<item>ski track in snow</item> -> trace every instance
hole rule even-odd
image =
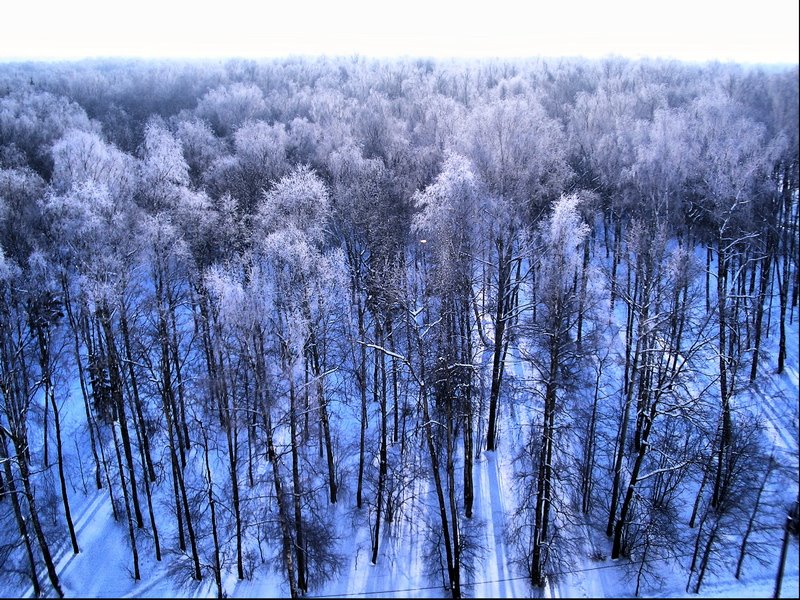
[[[486,524],[487,541],[495,547],[489,547],[484,559],[484,568],[478,571],[479,576],[485,577],[486,583],[479,583],[474,586],[476,597],[509,597],[508,590],[514,582],[510,581],[509,560],[504,537],[505,518],[506,512],[502,490],[506,489],[501,474],[498,470],[497,457],[494,452],[484,452],[475,463],[476,478],[475,485],[475,517],[483,519]]]
[[[756,380],[748,389],[765,421],[767,431],[774,444],[778,461],[792,473],[797,473],[799,457],[798,431],[800,408],[798,404],[798,343],[795,322],[787,333],[786,346],[786,354],[783,373],[777,374],[777,347],[769,349],[762,356]],[[773,337],[772,346],[777,346]]]
[[[103,503],[104,496],[102,491],[98,490],[91,499],[83,503],[83,509],[78,518],[74,520],[74,525],[80,551],[84,552],[85,543],[82,544],[83,534],[89,524],[89,520],[93,518],[101,507]],[[64,573],[74,559],[80,556],[80,552],[77,556],[72,551],[71,543],[67,539],[64,545],[54,553],[53,558],[56,568],[58,574]],[[38,574],[39,583],[49,582],[47,571],[43,565]],[[33,588],[31,584],[23,595],[25,597],[33,597]]]
[[[798,441],[785,426],[785,417],[781,419],[781,413],[786,409],[776,405],[775,396],[769,393],[764,390],[765,385],[757,380],[753,385],[753,395],[760,400],[759,405],[761,413],[766,419],[774,441],[783,450],[789,453],[797,453],[798,449]]]

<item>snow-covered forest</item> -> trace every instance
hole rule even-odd
[[[98,61],[0,64],[0,594],[10,596],[421,596],[426,597],[772,595],[798,594],[798,188],[798,69],[615,59],[496,61],[375,60],[355,57],[193,62]]]

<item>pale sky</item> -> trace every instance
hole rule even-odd
[[[715,60],[754,63],[798,63],[798,0],[667,0],[656,3],[648,0],[527,0],[461,0],[329,0],[214,0],[179,1],[169,0],[0,0],[0,60],[37,59],[70,59],[88,57],[269,57],[293,55],[335,55],[465,57],[580,56],[595,58],[613,54],[632,58],[659,57],[693,61]]]

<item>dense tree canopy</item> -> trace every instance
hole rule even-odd
[[[404,536],[400,522],[422,522],[428,577],[455,598],[468,594],[480,565],[482,525],[474,518],[476,462],[483,452],[507,458],[516,483],[507,493],[507,536],[533,586],[544,586],[566,568],[586,537],[632,564],[637,594],[659,578],[651,560],[672,560],[686,570],[696,591],[725,552],[754,553],[765,487],[773,465],[746,395],[771,369],[765,346],[778,348],[777,372],[783,372],[798,301],[798,70],[626,61],[380,61],[322,58],[214,63],[101,62],[0,65],[0,558],[0,590],[30,584],[36,594],[63,593],[54,557],[67,539],[81,552],[70,504],[93,486],[107,496],[129,544],[132,577],[140,579],[142,560],[164,561],[176,583],[212,579],[221,598],[228,573],[248,579],[264,567],[277,570],[293,598],[317,589],[349,565],[347,526],[369,532],[371,563],[385,561],[385,536]],[[782,474],[780,503],[797,495],[797,480]]]

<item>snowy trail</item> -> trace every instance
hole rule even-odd
[[[786,426],[786,418],[781,416],[781,409],[775,403],[773,395],[765,391],[763,385],[757,381],[753,385],[753,395],[758,398],[761,412],[767,421],[769,429],[775,442],[777,447],[790,455],[798,453],[798,443],[797,438]]]
[[[490,546],[485,556],[484,568],[477,571],[476,578],[478,582],[474,587],[475,597],[513,597],[519,594],[520,582],[516,573],[511,570],[510,559],[505,540],[505,527],[506,503],[502,490],[507,489],[503,476],[498,467],[496,453],[485,451],[475,463],[475,518],[482,520],[486,525],[486,539]]]
[[[83,503],[81,513],[74,522],[80,553],[76,556],[72,551],[71,543],[67,540],[54,554],[53,559],[60,577],[75,559],[89,547],[84,540],[87,527],[103,505],[104,495],[104,490],[98,490]],[[43,565],[38,574],[39,582],[49,584],[46,568]],[[29,585],[22,597],[33,597],[33,587]]]
[[[779,462],[791,472],[796,473],[800,459],[800,447],[798,443],[800,408],[798,401],[798,337],[795,323],[787,334],[786,354],[783,374],[777,374],[777,348],[772,352],[766,352],[760,364],[756,380],[749,389],[766,423],[767,430],[775,446]]]
[[[744,578],[740,581],[732,580],[704,586],[696,597],[723,598],[772,598],[775,584],[775,574]],[[798,598],[798,581],[800,574],[797,568],[791,566],[793,558],[796,566],[797,553],[787,559],[787,569],[784,575],[780,598]],[[675,590],[668,590],[663,597],[687,597],[685,591]]]
[[[91,499],[85,504],[85,508],[78,519],[75,523],[76,535],[79,541],[79,548],[83,553],[85,544],[81,544],[81,539],[87,531],[87,528],[91,526],[91,522],[103,505],[104,495],[103,490],[98,490]],[[57,571],[61,572],[80,554],[76,555],[71,552],[71,545],[66,545],[59,553],[59,558],[56,565]]]
[[[82,526],[79,534],[80,554],[62,557],[58,567],[64,591],[68,595],[78,594],[84,596],[121,596],[128,592],[134,584],[127,571],[131,569],[128,545],[121,531],[115,529],[110,502],[104,501],[104,494],[98,494],[99,499],[92,503],[92,508],[82,515]],[[104,569],[98,569],[96,565],[104,565]]]

